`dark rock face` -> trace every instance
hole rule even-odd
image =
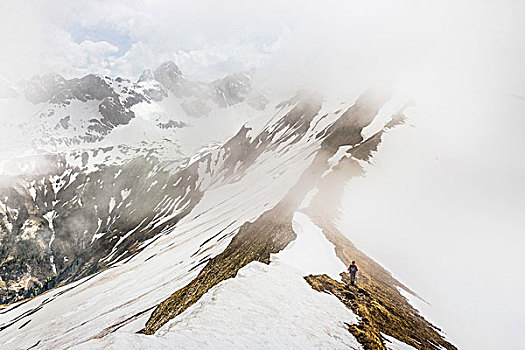
[[[96,75],[91,74],[79,79],[76,78],[69,80],[67,84],[69,88],[61,90],[60,93],[51,100],[52,103],[63,104],[68,104],[69,100],[76,99],[84,102],[90,100],[102,100],[108,97],[118,98],[118,96],[108,83],[101,77]]]
[[[57,75],[51,75],[31,80],[32,84],[26,84],[25,91],[26,97],[35,103],[47,102],[56,107],[49,110],[48,116],[54,114],[54,109],[70,105],[74,101],[86,102],[95,100],[100,102],[98,110],[101,116],[94,116],[88,122],[85,133],[72,138],[54,138],[51,142],[55,144],[61,143],[70,144],[77,144],[81,142],[92,142],[100,140],[114,128],[127,123],[136,116],[130,109],[133,105],[148,100],[145,96],[135,91],[123,88],[120,96],[111,85],[111,80],[91,74],[82,78],[66,80]],[[71,115],[59,120],[56,128],[68,129],[71,125]],[[118,77],[114,82],[121,83],[127,81]]]
[[[121,104],[119,99],[116,99],[112,97],[108,97],[103,100],[99,106],[99,111],[102,116],[101,123],[105,125],[108,128],[104,131],[110,130],[115,127],[122,124],[128,124],[131,119],[136,115],[130,110],[126,108]]]
[[[228,175],[233,175],[233,168],[241,175],[247,168],[253,164],[260,154],[266,151],[276,149],[280,144],[288,143],[292,144],[300,141],[304,136],[310,126],[310,124],[321,108],[322,104],[322,97],[314,93],[302,93],[295,96],[290,103],[295,106],[274,124],[264,130],[251,140],[247,135],[250,129],[246,127],[242,127],[237,134],[225,143],[223,147],[228,158],[224,162],[226,170]],[[288,104],[279,104],[276,108],[282,108]],[[242,160],[241,165],[236,167],[236,163]],[[275,134],[280,136],[274,139]]]
[[[158,87],[154,88],[149,88],[144,90],[144,95],[148,97],[150,99],[158,102],[167,97],[168,97],[168,93],[163,87],[159,85]]]
[[[70,116],[66,116],[66,117],[60,120],[59,122],[62,127],[62,128],[67,129],[68,129],[70,125],[69,123],[71,119],[71,117]]]
[[[155,80],[153,72],[149,69],[145,69],[140,76],[137,82],[137,86],[141,87],[143,92],[144,96],[154,101],[158,102],[167,97],[168,97],[168,92],[164,86],[160,83]]]
[[[36,104],[41,103],[48,102],[56,104],[69,104],[70,100],[75,99],[85,102],[92,99],[101,100],[109,96],[117,96],[111,87],[106,83],[102,77],[91,74],[79,79],[78,78],[67,80],[57,74],[46,74],[48,75],[34,77],[29,81],[23,82],[22,85],[26,99]]]
[[[28,297],[38,291],[44,291],[42,286],[46,280],[56,275],[56,283],[71,281],[96,271],[111,263],[128,257],[140,250],[140,242],[157,235],[166,227],[172,225],[189,212],[202,196],[196,185],[198,168],[197,164],[173,174],[163,169],[162,165],[154,159],[137,158],[118,166],[103,166],[99,170],[88,173],[68,166],[64,158],[56,156],[48,159],[49,164],[59,164],[49,172],[22,179],[14,179],[0,189],[2,196],[0,208],[0,273],[2,288],[0,292],[0,303],[7,303]]]

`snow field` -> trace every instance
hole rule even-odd
[[[293,229],[297,236],[296,240],[290,243],[289,247],[274,256],[277,261],[292,266],[299,271],[305,276],[311,274],[326,274],[333,279],[342,282],[339,274],[345,271],[346,267],[336,255],[334,245],[326,239],[320,228],[316,226],[306,214],[299,212],[295,212],[293,219]]]
[[[334,247],[324,236],[319,228],[313,224],[307,215],[296,211],[293,221],[293,228],[297,235],[297,239],[281,252],[272,256],[271,263],[267,265],[259,262],[252,262],[240,270],[235,278],[224,281],[214,287],[197,302],[180,315],[165,325],[153,336],[149,336],[120,332],[84,344],[74,349],[173,349],[269,349],[361,349],[360,345],[348,330],[346,324],[358,323],[357,317],[334,296],[313,290],[302,276],[312,273],[327,273],[333,278],[346,268],[335,255]]]

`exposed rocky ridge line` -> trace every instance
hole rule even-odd
[[[411,291],[396,280],[385,270],[358,250],[334,229],[333,225],[329,226],[319,213],[337,212],[338,200],[318,211],[320,201],[332,195],[333,191],[323,192],[329,184],[336,180],[335,191],[339,190],[349,177],[361,175],[363,170],[355,158],[368,160],[377,147],[384,132],[404,121],[404,116],[399,114],[382,130],[364,143],[360,131],[371,122],[384,99],[374,99],[374,96],[365,94],[333,124],[327,128],[326,137],[314,160],[285,198],[273,209],[264,214],[252,224],[247,223],[224,252],[210,261],[196,279],[161,303],[152,315],[142,332],[146,334],[152,334],[172,318],[177,316],[194,303],[214,285],[227,278],[233,278],[239,269],[252,261],[260,261],[269,264],[269,254],[283,248],[296,237],[290,231],[291,217],[306,194],[317,183],[322,194],[315,197],[308,211],[316,214],[316,219],[326,236],[336,247],[337,254],[345,264],[349,264],[349,259],[359,260],[362,268],[360,282],[368,287],[361,288],[348,287],[347,275],[343,276],[345,284],[334,281],[326,276],[309,276],[304,278],[317,290],[329,292],[335,295],[348,307],[362,317],[360,324],[350,326],[349,330],[366,349],[386,349],[380,332],[389,334],[409,344],[426,349],[437,349],[438,344],[448,349],[456,348],[444,340],[431,324],[424,320],[412,306],[397,291],[396,286]],[[348,156],[326,175],[322,175],[327,169],[328,160],[343,146],[349,146]],[[280,239],[280,246],[269,244]],[[326,216],[330,221],[334,219],[334,213]],[[260,245],[266,240],[266,247]]]
[[[386,270],[380,265],[354,246],[351,242],[338,231],[329,215],[324,216],[325,210],[320,210],[313,204],[308,210],[309,215],[318,227],[322,228],[323,233],[326,237],[335,247],[336,254],[347,267],[354,260],[359,262],[360,271],[358,278],[358,287],[350,286],[348,274],[343,273],[344,284],[337,282],[325,275],[305,277],[306,281],[316,290],[329,293],[335,295],[348,307],[361,317],[361,322],[357,325],[353,325],[348,328],[366,349],[385,349],[381,333],[387,334],[419,349],[440,349],[435,343],[447,349],[456,349],[456,347],[443,338],[436,327],[422,317],[419,313],[400,293],[398,287],[412,294],[417,295],[407,287],[398,281]]]
[[[265,263],[269,263],[270,254],[279,252],[291,241],[296,237],[291,226],[293,213],[301,196],[293,188],[277,206],[261,215],[255,222],[244,224],[224,252],[210,260],[196,278],[186,286],[176,292],[157,307],[141,332],[145,334],[153,334],[164,324],[181,313],[198,300],[212,287],[223,280],[234,277],[239,269],[252,261],[259,261]],[[271,135],[281,135],[273,146],[280,145],[284,142],[289,141],[293,144],[305,136],[311,122],[321,108],[321,98],[317,95],[310,95],[306,101],[299,100],[293,109],[278,121],[275,125],[264,129],[251,143],[246,137],[248,129],[244,128],[223,148],[230,150],[232,142],[241,146],[242,153],[237,154],[233,159],[245,159],[247,167],[263,152],[258,150],[261,144],[267,146],[272,139]],[[283,134],[284,129],[289,131]],[[240,171],[245,169],[241,166]]]
[[[276,253],[285,247],[295,236],[291,227],[292,218],[293,214],[312,187],[327,169],[328,165],[328,159],[336,153],[339,146],[348,145],[354,146],[362,141],[361,130],[373,120],[379,109],[386,101],[388,97],[372,98],[373,92],[367,92],[358,99],[355,104],[339,117],[329,129],[332,133],[324,139],[311,165],[307,168],[298,181],[276,207],[265,213],[254,222],[245,224],[225,251],[210,261],[196,278],[185,287],[177,291],[169,298],[163,302],[159,306],[153,313],[142,332],[146,334],[153,334],[164,324],[181,313],[194,303],[212,287],[224,279],[235,277],[239,269],[252,261],[260,261],[268,264],[270,253]],[[301,105],[299,117],[307,119],[302,120],[303,125],[307,123],[307,127],[297,129],[299,138],[304,137],[313,119],[307,111],[312,111],[311,106]],[[297,125],[299,121],[287,115],[286,119],[291,126]],[[314,109],[314,115],[318,113],[319,109]],[[275,240],[282,244],[274,245]],[[238,237],[243,237],[238,242]]]
[[[235,277],[239,269],[253,261],[258,261],[269,264],[270,254],[278,252],[287,246],[295,237],[291,224],[291,216],[289,210],[285,210],[280,204],[273,209],[265,213],[253,223],[244,224],[224,252],[208,261],[205,267],[193,281],[173,294],[159,305],[152,314],[145,327],[141,332],[145,334],[153,334],[164,324],[181,313],[201,298],[209,289],[225,279]]]
[[[356,325],[349,325],[349,330],[363,346],[367,350],[387,350],[381,333],[389,335],[415,348],[433,350],[445,348],[451,350],[457,350],[455,346],[444,340],[438,329],[423,318],[404,300],[398,298],[392,299],[390,293],[381,293],[379,287],[371,282],[360,283],[359,287],[350,285],[350,277],[344,272],[343,283],[338,282],[325,275],[309,275],[304,278],[315,290],[334,295],[344,304],[360,317],[360,322]]]
[[[414,295],[415,293],[398,281],[386,270],[358,249],[338,231],[334,224],[342,214],[339,210],[341,197],[345,184],[349,177],[363,175],[363,169],[358,161],[369,161],[381,142],[383,135],[390,129],[405,122],[405,117],[400,110],[384,128],[363,142],[359,141],[358,145],[347,149],[337,164],[322,178],[317,183],[317,192],[310,202],[307,212],[315,224],[322,229],[324,235],[335,247],[336,254],[347,267],[354,260],[359,262],[360,269],[359,278],[359,288],[350,286],[348,275],[343,273],[343,283],[337,282],[325,275],[311,276],[305,277],[306,281],[316,290],[329,293],[334,295],[361,317],[361,323],[349,326],[351,332],[366,349],[386,349],[381,333],[387,334],[417,348],[426,349],[438,349],[439,345],[447,349],[456,349],[453,345],[446,341],[434,326],[427,321],[410,305],[397,288],[401,288]],[[335,132],[333,140],[337,139],[342,134]],[[357,124],[348,121],[345,125]],[[355,140],[359,139],[356,134]]]

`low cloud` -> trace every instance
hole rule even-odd
[[[7,0],[0,3],[0,22],[3,34],[0,38],[0,73],[15,81],[36,74],[54,71],[68,77],[97,73],[136,78],[144,68],[155,68],[163,61],[172,58],[191,79],[211,80],[234,71],[257,68],[257,82],[272,94],[283,96],[301,88],[310,88],[351,101],[369,86],[387,88],[415,102],[417,112],[409,115],[413,128],[392,131],[392,139],[387,136],[369,177],[357,180],[347,207],[362,215],[346,217],[349,234],[360,229],[370,235],[352,236],[375,256],[409,279],[408,284],[431,295],[435,270],[402,269],[388,249],[396,244],[396,239],[385,239],[385,249],[374,250],[373,237],[389,234],[407,241],[409,250],[398,250],[415,259],[425,259],[424,255],[413,254],[420,247],[433,245],[440,229],[449,230],[443,237],[463,249],[449,249],[447,259],[457,266],[449,276],[457,285],[447,291],[467,298],[472,287],[461,284],[460,275],[476,276],[476,288],[483,288],[478,267],[485,257],[494,256],[504,262],[507,277],[524,280],[515,247],[523,247],[524,241],[518,233],[523,227],[525,163],[522,153],[525,106],[523,99],[513,97],[525,95],[525,2],[517,0],[445,1],[299,1],[210,1],[188,2],[160,0],[152,1],[42,1],[29,4]],[[482,335],[493,331],[482,325],[476,312],[463,309],[462,315],[439,313],[439,321],[452,325],[451,333],[460,336],[461,345],[483,346]],[[525,304],[510,305],[516,298],[515,291],[525,291],[523,282],[513,291],[511,287],[499,291],[497,308],[506,311],[516,307],[512,320],[525,310]],[[509,349],[513,334],[518,334],[523,325],[512,321],[513,328],[506,331],[504,319],[495,324],[501,335],[495,338],[495,346],[506,341]],[[108,26],[120,35],[101,40],[94,40],[70,34]],[[450,311],[450,294],[433,295],[435,303]],[[506,317],[492,308],[483,323],[492,325],[490,316]],[[410,263],[431,268],[434,255],[423,261]],[[425,221],[435,217],[439,225]],[[490,291],[484,301],[492,303]],[[468,307],[486,307],[482,302]],[[126,38],[126,46],[119,42],[119,38]]]

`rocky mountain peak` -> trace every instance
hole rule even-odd
[[[137,81],[137,83],[138,83],[155,80],[154,79],[154,75],[151,69],[145,69],[139,77]]]
[[[181,76],[183,75],[180,69],[176,64],[175,62],[171,61],[165,61],[159,66],[155,72],[157,75],[157,72],[164,72],[169,75],[172,76]]]
[[[154,71],[154,78],[169,90],[173,92],[175,96],[181,97],[184,96],[188,96],[192,94],[191,84],[183,75],[181,71],[177,65],[172,61],[166,61]]]
[[[52,149],[58,146],[100,142],[115,128],[127,124],[136,116],[131,108],[144,101],[148,106],[139,107],[141,118],[149,119],[151,115],[155,122],[155,130],[174,119],[171,113],[178,113],[182,110],[188,117],[199,118],[208,116],[212,111],[230,107],[243,102],[255,110],[264,110],[268,102],[265,96],[252,87],[253,72],[244,72],[230,75],[211,82],[199,82],[186,79],[177,65],[172,61],[166,61],[155,70],[145,69],[135,83],[125,77],[112,77],[95,74],[89,74],[82,77],[67,79],[56,73],[37,76],[15,85],[8,79],[0,77],[0,96],[10,108],[22,108],[26,104],[37,111],[33,117],[28,116],[24,123],[19,125],[29,136],[32,145]],[[165,99],[171,100],[168,110],[156,103]],[[28,143],[20,139],[20,147],[26,147]],[[25,98],[14,99],[20,95]],[[172,108],[176,104],[180,108]]]

